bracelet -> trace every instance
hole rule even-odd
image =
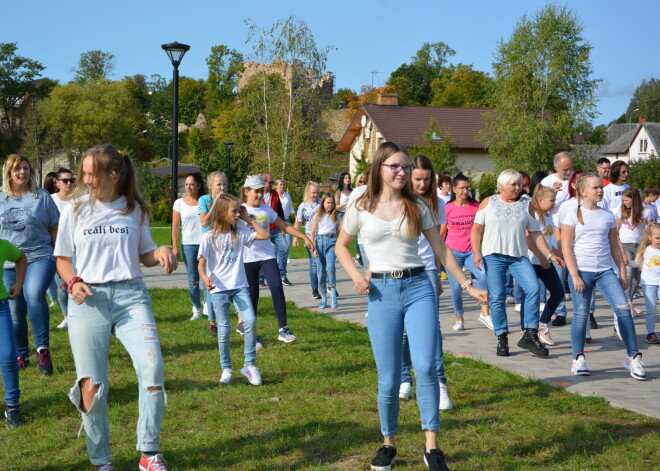
[[[67,292],[72,295],[72,291],[73,285],[79,282],[84,282],[84,281],[81,277],[75,276],[68,281],[67,286]]]
[[[471,279],[467,279],[465,282],[460,285],[463,290],[466,290],[470,285],[471,287],[472,283]]]
[[[550,261],[553,256],[554,256],[556,255],[552,252],[550,252],[546,257],[545,256],[546,260]]]

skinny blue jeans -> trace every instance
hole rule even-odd
[[[398,432],[399,402],[398,394],[401,380],[403,331],[408,334],[413,366],[416,376],[416,395],[421,417],[422,430],[439,430],[439,388],[436,361],[436,354],[438,347],[439,327],[436,297],[427,273],[423,272],[415,276],[398,279],[388,277],[381,279],[371,279],[368,300],[368,330],[378,372],[378,397],[377,401],[382,433],[384,437],[394,437]]]
[[[412,364],[408,338],[407,334],[404,329],[403,340],[403,357],[401,377],[401,383],[406,382],[412,383],[411,368]],[[446,384],[447,381],[445,377],[444,359],[442,341],[441,326],[439,322],[439,328],[438,347],[436,353],[436,359],[437,373],[439,382]],[[437,270],[427,270],[426,272],[433,287],[436,298],[436,312],[439,312],[439,298],[440,294],[438,276]]]
[[[509,331],[505,306],[507,269],[520,285],[525,295],[525,309],[524,328],[532,328],[537,329],[539,324],[539,289],[537,277],[531,263],[527,257],[516,257],[500,254],[492,254],[484,256],[484,265],[490,300],[490,309],[496,337]]]
[[[55,270],[55,260],[52,256],[39,259],[28,264],[22,292],[16,299],[8,301],[13,322],[16,344],[17,356],[29,357],[27,315],[31,322],[35,348],[42,347],[49,348],[49,329],[50,313],[46,296],[46,292],[54,276]],[[5,269],[3,278],[4,286],[8,288],[15,284],[16,280],[15,269]]]
[[[645,313],[647,334],[656,333],[656,325],[657,301],[660,295],[659,285],[650,285],[642,284],[642,290],[644,295],[646,311]]]
[[[102,465],[112,460],[107,402],[108,388],[108,355],[111,333],[119,339],[131,357],[138,381],[139,397],[138,403],[139,411],[137,426],[137,450],[144,452],[154,452],[160,449],[160,429],[166,398],[164,383],[164,370],[159,337],[148,292],[142,279],[138,278],[126,281],[91,285],[93,296],[88,296],[80,306],[71,300],[68,321],[69,338],[74,359],[77,379],[70,391],[69,398],[81,414],[87,440],[88,454],[93,465]],[[90,377],[92,384],[100,386],[87,413],[82,410],[80,382]]]
[[[318,290],[318,280],[317,267],[317,263],[310,250],[305,246],[308,254],[309,262],[309,274],[311,286],[312,290]]]
[[[594,288],[597,287],[603,296],[614,311],[619,330],[629,358],[638,352],[635,329],[626,295],[614,270],[610,268],[604,271],[596,272],[579,271],[579,275],[585,286],[583,293],[576,293],[572,278],[569,276],[569,285],[572,296],[574,311],[574,317],[571,327],[571,335],[572,349],[574,358],[580,353],[584,353],[584,346],[586,327],[589,320],[589,308]]]
[[[55,278],[51,281],[51,282],[47,290],[47,294],[50,299],[51,302],[59,302],[58,289],[57,282]]]
[[[0,366],[5,395],[5,405],[18,405],[20,400],[19,377],[18,365],[16,360],[17,356],[11,315],[10,311],[8,298],[0,299]]]
[[[484,271],[476,268],[473,262],[473,251],[461,252],[452,250],[458,263],[461,268],[466,265],[476,280],[475,285],[477,288],[486,290],[487,288],[486,276]],[[447,271],[447,275],[450,283],[452,301],[454,308],[454,312],[457,317],[463,317],[464,311],[463,307],[462,294],[463,290],[457,280]]]
[[[280,275],[281,278],[285,278],[287,275],[287,262],[289,251],[289,245],[286,239],[285,234],[279,229],[270,232],[270,239],[274,246],[275,256],[276,257]]]
[[[319,287],[322,291],[322,294],[326,289],[326,287],[336,287],[336,258],[335,253],[336,237],[329,235],[320,235],[315,238],[315,245],[317,250],[318,256],[316,259],[317,268],[317,272],[319,280]]]
[[[241,312],[241,318],[245,327],[245,334],[243,338],[245,346],[243,350],[245,357],[245,366],[252,365],[257,357],[255,347],[257,340],[257,319],[255,315],[250,298],[250,291],[246,288],[238,288],[211,294],[211,300],[217,321],[218,319],[218,350],[220,354],[220,367],[224,370],[231,370],[231,358],[229,350],[229,337],[231,333],[231,324],[229,321],[229,303],[233,302],[237,312]]]
[[[200,277],[198,267],[198,257],[199,245],[186,244],[181,246],[183,259],[186,268],[188,280],[188,288],[191,301],[194,307],[201,310]]]

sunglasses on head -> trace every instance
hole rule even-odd
[[[76,182],[76,178],[62,178],[58,180],[62,182],[65,184],[71,184]]]

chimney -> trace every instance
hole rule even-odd
[[[394,93],[385,93],[381,94],[378,94],[377,99],[377,104],[383,106],[398,106],[398,95]]]
[[[640,115],[638,121],[639,124],[647,122],[646,121],[646,116]]]

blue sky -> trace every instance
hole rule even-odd
[[[241,2],[217,0],[85,0],[1,0],[3,26],[0,30],[0,42],[19,42],[19,54],[39,61],[46,66],[44,75],[65,83],[73,77],[72,70],[82,52],[99,49],[116,55],[116,78],[139,73],[171,76],[171,65],[159,45],[177,40],[192,46],[180,67],[180,74],[197,78],[206,77],[205,59],[213,45],[225,44],[248,55],[250,48],[245,42],[248,30],[243,20],[249,18],[259,26],[268,27],[278,20],[294,15],[305,21],[313,32],[318,46],[333,46],[337,49],[330,54],[327,68],[336,74],[335,89],[347,87],[356,90],[372,81],[372,71],[384,72],[374,75],[374,85],[382,86],[391,72],[411,57],[424,42],[444,41],[458,53],[450,61],[474,64],[475,69],[490,72],[498,40],[509,38],[519,18],[524,14],[532,15],[548,2],[533,0],[467,0],[457,1],[334,0],[325,2],[296,0],[245,0]],[[603,79],[598,92],[599,100],[597,124],[617,119],[625,110],[635,89],[643,79],[660,78],[660,63],[656,37],[652,31],[660,17],[660,2],[651,0],[622,1],[600,0],[574,0],[561,3],[573,9],[583,21],[585,39],[591,43],[595,78]]]

